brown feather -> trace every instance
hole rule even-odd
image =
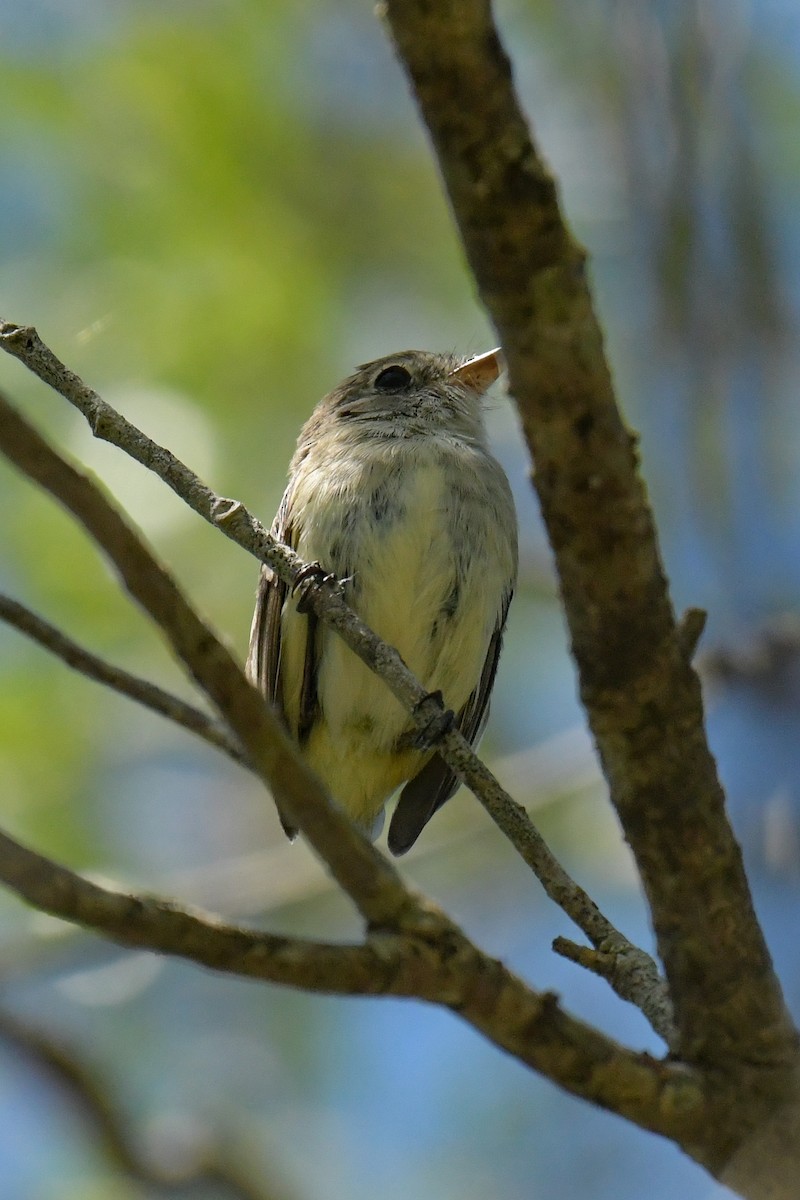
[[[283,610],[289,587],[275,575],[270,568],[263,566],[260,576],[246,668],[248,676],[286,723],[281,676],[281,623]],[[312,613],[307,616],[307,629],[298,731],[297,736],[301,740],[308,735],[317,707],[316,616]],[[287,519],[289,504],[289,489],[286,490],[271,530],[276,538],[293,548],[297,545],[295,531]],[[279,814],[287,836],[294,838],[298,832]]]

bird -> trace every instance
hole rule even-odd
[[[511,489],[503,468],[489,451],[484,421],[485,393],[504,368],[499,349],[470,357],[408,349],[364,364],[323,398],[301,430],[288,473],[288,483],[271,529],[274,536],[340,580],[347,603],[374,632],[393,646],[428,692],[440,692],[462,735],[474,746],[483,732],[518,571],[517,521]],[[373,839],[381,832],[386,801],[404,784],[390,823],[387,846],[395,856],[407,852],[438,808],[458,789],[458,779],[433,747],[421,745],[408,713],[385,685],[325,623],[298,604],[289,587],[265,564],[260,573],[246,673],[278,712],[306,760],[339,806]],[[285,814],[279,814],[288,837],[297,835]]]

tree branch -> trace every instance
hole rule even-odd
[[[555,952],[604,979],[619,994],[620,984],[627,990],[631,1002],[637,1006],[654,1029],[672,1050],[677,1041],[672,1004],[663,980],[652,961],[640,956],[631,958],[626,948],[617,946],[610,940],[596,948],[583,946],[563,937],[556,937],[552,943]]]
[[[431,907],[413,929],[400,932],[373,929],[364,945],[330,945],[247,930],[157,899],[121,893],[81,877],[0,833],[0,878],[26,901],[53,915],[84,925],[125,945],[167,953],[226,973],[319,992],[417,998],[449,1007],[493,1043],[568,1090],[628,1118],[643,1127],[685,1143],[708,1103],[698,1076],[685,1068],[630,1051],[562,1010],[552,995],[534,991],[497,961],[478,950],[444,914]]]
[[[725,816],[722,793],[704,733],[700,688],[677,632],[645,491],[637,472],[635,441],[619,415],[586,280],[585,256],[562,220],[554,182],[534,145],[512,86],[510,65],[495,29],[488,0],[388,0],[384,11],[434,145],[470,264],[507,356],[511,390],[516,397],[535,467],[535,483],[554,554],[585,706],[614,802],[644,882],[675,1008],[682,1054],[691,1062],[784,1064],[794,1060],[795,1036],[751,902],[740,852]]]
[[[21,844],[0,831],[0,879],[29,904],[56,917],[85,926],[124,945],[182,957],[216,970],[315,992],[342,994],[371,994],[384,992],[387,975],[399,969],[401,955],[388,940],[380,960],[368,946],[335,945],[273,935],[225,924],[212,917],[155,898],[122,893],[90,881]]]
[[[81,646],[55,627],[18,602],[0,593],[0,618],[51,652],[79,673],[114,690],[190,731],[250,770],[249,760],[240,747],[223,726],[203,712],[157,686],[107,662]]]
[[[33,328],[0,321],[0,346],[62,395],[85,416],[94,435],[116,446],[155,473],[201,516],[295,587],[307,566],[289,547],[275,540],[241,503],[218,496],[168,450],[158,445],[116,411],[53,354]],[[461,780],[473,791],[492,819],[538,877],[549,897],[563,909],[596,947],[604,946],[608,954],[619,955],[620,968],[609,972],[608,981],[622,999],[638,1005],[641,1000],[641,978],[647,974],[662,997],[654,1004],[648,1001],[646,1015],[669,1012],[667,990],[652,959],[618,932],[554,857],[523,808],[509,796],[455,727],[445,732],[436,747]],[[408,710],[420,731],[430,724],[432,699],[393,649],[379,639],[344,602],[342,590],[334,580],[312,581],[304,597],[319,617],[327,621],[360,658],[381,678]],[[671,1044],[674,1039],[670,1024],[660,1018],[655,1030]]]

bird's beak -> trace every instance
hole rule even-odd
[[[457,380],[468,387],[480,393],[485,392],[505,368],[505,361],[500,347],[473,358],[464,363],[451,372],[449,378]]]

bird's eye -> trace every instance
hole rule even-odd
[[[375,386],[379,391],[388,392],[395,392],[400,391],[408,387],[412,380],[410,372],[403,366],[395,364],[382,370],[375,379]]]

